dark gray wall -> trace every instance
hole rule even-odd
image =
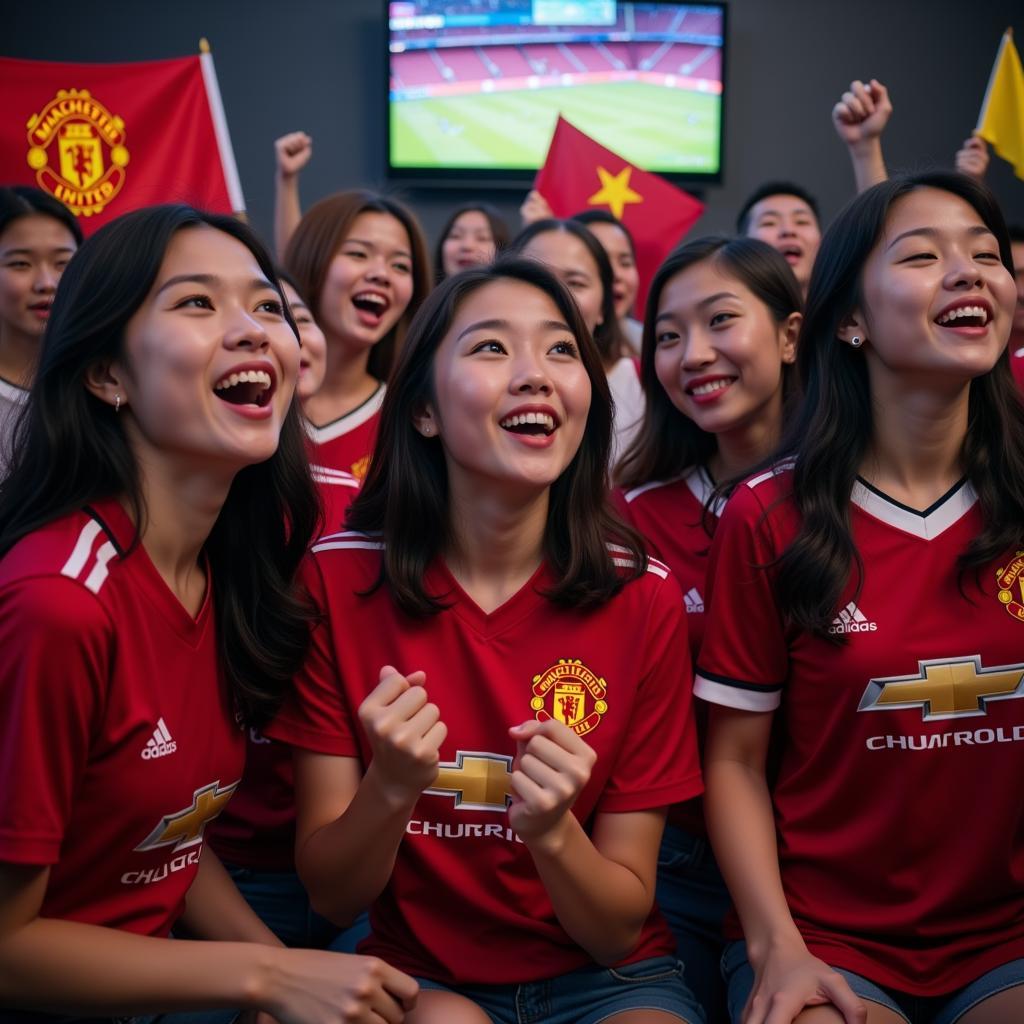
[[[847,157],[830,124],[830,109],[852,77],[877,77],[888,85],[896,107],[885,144],[891,170],[946,165],[974,125],[1000,35],[1009,24],[1024,41],[1024,5],[1018,0],[733,0],[729,5],[725,172],[723,185],[706,189],[707,212],[696,231],[730,230],[738,204],[762,179],[783,177],[798,180],[818,195],[827,220],[851,195],[852,183]],[[100,61],[161,58],[195,53],[201,35],[211,41],[248,208],[255,227],[268,234],[272,220],[273,138],[299,127],[315,136],[315,157],[302,182],[305,203],[340,188],[382,185],[385,105],[383,0],[172,0],[168,3],[113,0],[88,8],[62,0],[33,4],[22,1],[7,14],[0,50],[4,55],[38,59]],[[432,236],[464,193],[447,190],[405,191]],[[989,176],[1009,218],[1024,223],[1024,183],[996,158]],[[473,190],[472,195],[493,200],[512,217],[521,197],[518,193]]]

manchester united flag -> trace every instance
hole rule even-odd
[[[72,64],[0,58],[0,183],[34,185],[57,197],[79,217],[86,234],[118,215],[154,203],[184,202],[217,212],[241,212],[244,204],[211,54],[205,51],[200,56],[151,62],[108,64]]]
[[[642,170],[598,143],[559,116],[545,162],[536,179],[535,187],[545,198],[557,217],[567,217],[590,208],[606,208],[627,227],[634,239],[641,285],[638,305],[641,313],[651,279],[661,262],[682,239],[703,212],[703,204],[657,175]]]

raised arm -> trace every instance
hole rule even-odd
[[[274,142],[276,159],[274,227],[275,249],[278,259],[282,259],[290,239],[301,219],[302,214],[299,193],[299,174],[312,158],[312,138],[304,132],[296,131],[279,138]]]
[[[955,155],[954,162],[956,171],[974,178],[980,182],[984,180],[990,161],[990,155],[987,142],[979,136],[973,135],[966,139]]]
[[[875,79],[866,84],[858,80],[853,81],[832,110],[832,119],[836,132],[847,147],[853,168],[858,193],[886,180],[888,176],[882,152],[881,136],[891,116],[893,109],[886,87]]]

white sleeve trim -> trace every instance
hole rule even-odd
[[[781,691],[777,689],[768,691],[735,686],[708,679],[698,674],[695,678],[694,687],[694,695],[711,703],[748,711],[767,712],[775,710],[781,704]]]

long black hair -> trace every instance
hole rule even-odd
[[[577,219],[544,218],[528,225],[513,238],[506,251],[509,255],[520,256],[531,241],[539,235],[551,232],[570,234],[582,242],[592,257],[597,267],[602,293],[602,320],[592,333],[603,363],[614,362],[625,350],[625,342],[614,305],[614,272],[605,249],[589,229]]]
[[[122,356],[126,326],[152,289],[171,240],[178,231],[205,225],[230,235],[249,249],[268,280],[278,288],[270,256],[249,229],[233,218],[204,213],[187,206],[169,205],[137,210],[109,223],[83,244],[61,279],[42,345],[39,367],[30,397],[16,429],[12,467],[0,490],[0,557],[28,533],[100,499],[117,497],[127,504],[140,536],[146,516],[139,467],[119,415],[85,388],[86,375],[93,366]],[[306,462],[302,422],[294,402],[283,423],[277,451],[267,460],[238,471],[204,548],[215,585],[215,604],[221,661],[240,709],[256,724],[273,714],[287,684],[304,659],[308,641],[308,614],[292,585],[294,574],[318,525],[319,505]]]
[[[791,623],[829,639],[828,627],[854,570],[859,593],[864,567],[852,539],[849,513],[851,491],[873,436],[873,412],[867,368],[862,351],[837,340],[840,325],[862,302],[862,273],[865,263],[882,236],[892,204],[916,189],[933,188],[955,195],[970,205],[997,239],[1002,262],[1012,272],[1010,241],[998,204],[987,188],[962,174],[931,172],[891,179],[864,192],[846,206],[824,236],[810,281],[806,314],[798,344],[798,369],[804,392],[803,403],[780,448],[780,459],[795,459],[791,492],[802,521],[798,534],[777,562],[776,592],[781,610]],[[1024,415],[1004,349],[993,369],[970,383],[967,430],[962,455],[966,475],[978,495],[984,522],[983,530],[960,555],[961,572],[977,569],[1024,541]]]
[[[674,276],[709,259],[725,274],[739,280],[766,306],[776,323],[781,324],[802,308],[800,289],[786,260],[771,246],[757,239],[708,236],[678,246],[662,263],[655,275],[647,298],[641,357],[641,379],[647,398],[644,415],[638,434],[620,461],[616,471],[617,482],[626,489],[654,481],[673,479],[698,466],[704,466],[718,449],[715,435],[703,430],[676,408],[659,382],[655,369],[656,321],[662,292]],[[784,421],[791,411],[796,391],[794,368],[791,364],[782,364],[783,412]]]
[[[446,275],[443,264],[443,248],[457,220],[465,213],[478,212],[487,220],[495,247],[495,258],[501,255],[509,240],[509,230],[506,222],[497,209],[491,204],[481,201],[471,201],[460,206],[453,210],[439,233],[434,253],[434,268],[437,284],[445,279]]]
[[[447,471],[443,449],[438,437],[425,438],[414,428],[413,412],[432,400],[434,360],[462,302],[481,287],[500,280],[522,281],[551,297],[578,343],[581,360],[591,382],[591,402],[581,446],[562,475],[551,485],[543,552],[559,581],[547,595],[554,602],[583,608],[608,600],[628,579],[645,572],[646,557],[640,535],[622,523],[607,500],[606,468],[611,445],[612,407],[607,380],[597,351],[574,300],[552,273],[536,260],[504,258],[487,267],[468,269],[447,279],[433,291],[413,320],[383,402],[375,456],[363,487],[347,513],[346,527],[363,532],[382,534],[385,545],[381,582],[389,587],[398,605],[411,615],[426,616],[444,608],[442,601],[423,587],[423,573],[429,563],[452,544]],[[616,568],[606,545],[615,542],[633,569],[624,573]]]

